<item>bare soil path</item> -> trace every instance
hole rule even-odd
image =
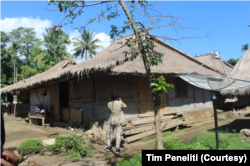
[[[94,145],[97,152],[93,157],[89,158],[84,158],[77,162],[64,162],[63,160],[64,158],[58,155],[49,156],[45,156],[35,155],[28,157],[28,159],[20,165],[27,165],[29,161],[35,163],[35,166],[46,166],[44,165],[57,166],[59,165],[64,166],[90,166],[94,165],[99,166],[113,166],[117,162],[123,157],[131,157],[138,153],[141,153],[142,150],[151,149],[155,149],[155,136],[150,137],[152,138],[145,141],[138,141],[128,144],[123,141],[122,146],[123,150],[121,154],[115,154],[115,145],[110,152],[105,152],[105,144],[98,141],[95,142]],[[61,135],[76,133],[62,128],[56,127],[43,127],[35,125],[30,125],[25,121],[21,120],[21,121],[5,118],[6,141],[5,148],[15,147],[25,140],[46,138],[47,135],[57,133]],[[214,129],[214,120],[196,124],[189,128],[184,128],[178,131],[172,133],[172,135],[175,135],[185,143],[189,142],[192,139],[197,136],[205,133]],[[250,128],[250,111],[242,112],[241,114],[218,122],[220,129],[225,131],[227,128],[230,133],[235,129],[238,134],[242,128]],[[167,134],[165,134],[165,138],[167,138]]]

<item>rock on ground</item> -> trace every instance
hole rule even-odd
[[[250,129],[242,129],[240,132],[240,136],[250,137]]]

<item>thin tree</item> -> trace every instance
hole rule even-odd
[[[104,19],[109,19],[116,18],[120,15],[119,12],[122,8],[128,20],[129,21],[125,21],[125,25],[120,29],[116,26],[112,24],[110,34],[111,38],[114,38],[114,36],[119,36],[124,33],[132,27],[134,33],[136,38],[134,39],[130,37],[121,47],[128,46],[130,50],[124,52],[125,56],[130,55],[129,59],[132,60],[139,56],[142,57],[144,65],[150,86],[151,90],[153,105],[155,116],[155,128],[157,135],[157,149],[163,149],[162,136],[162,131],[163,127],[161,127],[160,115],[158,109],[159,104],[160,106],[161,95],[167,92],[174,86],[166,83],[164,78],[160,77],[156,79],[151,72],[151,66],[157,65],[163,62],[162,61],[163,53],[158,52],[154,50],[155,45],[154,44],[155,37],[161,38],[165,40],[172,40],[177,41],[181,39],[198,38],[198,37],[191,37],[171,38],[167,36],[156,36],[152,35],[147,31],[158,28],[170,27],[174,28],[177,33],[177,28],[186,29],[179,23],[178,18],[170,15],[166,16],[162,15],[163,14],[151,4],[144,0],[139,0],[136,2],[133,0],[124,2],[120,0],[116,3],[118,1],[112,0],[107,0],[88,4],[84,1],[50,1],[49,4],[54,4],[58,7],[61,12],[69,13],[56,27],[61,27],[68,24],[68,23],[72,23],[75,18],[83,13],[83,8],[89,7],[101,4],[106,4],[107,8],[96,17],[92,18],[88,21],[87,25],[96,21],[100,21]],[[134,15],[135,11],[149,19],[143,22],[135,21]],[[63,24],[61,23],[67,18],[71,18],[68,22]],[[164,23],[164,25],[154,26],[158,23]],[[130,5],[130,10],[127,8],[126,3]],[[172,21],[168,21],[165,19],[172,19]],[[157,14],[152,14],[152,12],[156,12]],[[208,37],[209,35],[199,37]],[[148,9],[152,11],[148,13]],[[146,24],[150,27],[145,27]],[[109,11],[110,13],[106,15]]]
[[[71,42],[73,43],[75,48],[73,50],[76,52],[72,55],[76,58],[80,56],[81,56],[82,59],[85,55],[85,59],[87,62],[87,52],[92,59],[97,53],[96,49],[100,48],[104,48],[100,45],[96,45],[99,41],[101,44],[101,42],[97,37],[95,40],[95,35],[93,30],[91,34],[89,31],[89,29],[85,30],[84,28],[84,30],[81,34],[81,39],[75,38],[72,39],[76,41]]]
[[[16,73],[15,75],[16,70],[15,67],[16,69],[15,61],[16,63],[16,59],[20,56],[18,56],[18,51],[19,47],[16,42],[12,42],[12,44],[10,48],[9,49],[10,55],[11,53],[11,58],[13,59],[14,65],[14,70],[13,68],[14,72],[13,70],[14,75],[13,73],[14,79],[13,77],[14,80],[14,84],[16,80]]]

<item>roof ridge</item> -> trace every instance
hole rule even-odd
[[[187,57],[201,64],[203,64],[202,62],[198,60],[184,52],[178,49],[167,43],[156,37],[153,38],[155,38],[161,42],[165,44],[170,47],[176,51],[177,51]],[[205,64],[202,66],[206,66],[206,67],[211,69],[220,74],[225,75],[218,70],[208,65]]]

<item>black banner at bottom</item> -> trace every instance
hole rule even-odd
[[[250,157],[250,151],[246,150],[142,150],[142,165],[154,164],[161,165],[165,165],[170,162],[173,163],[178,163],[183,162],[187,163],[190,162],[190,164],[210,164],[219,162],[219,163],[223,162],[224,163],[228,162],[233,164],[237,163],[238,164],[249,164],[248,158]]]

